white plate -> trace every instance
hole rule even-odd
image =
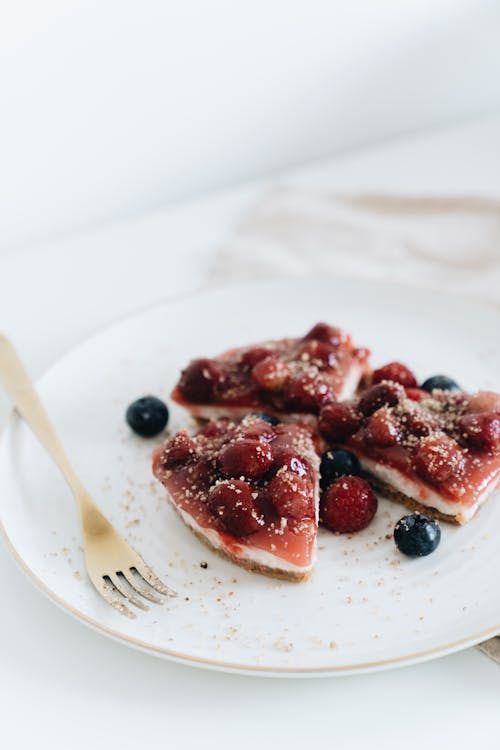
[[[150,455],[155,442],[133,437],[124,422],[125,407],[138,396],[151,393],[167,398],[181,367],[189,358],[269,337],[300,334],[320,318],[348,328],[358,343],[371,346],[375,365],[397,358],[410,364],[421,378],[443,371],[457,378],[465,388],[498,388],[500,311],[433,292],[365,281],[339,280],[332,282],[295,282],[237,286],[174,300],[115,325],[65,355],[39,382],[40,392],[79,475],[111,521],[181,596],[130,621],[115,611],[96,594],[86,578],[75,506],[63,480],[25,425],[13,416],[0,443],[0,501],[5,535],[18,561],[36,584],[67,611],[94,628],[129,645],[192,664],[253,674],[294,675],[341,674],[387,668],[428,659],[471,645],[500,630],[498,530],[500,526],[500,497],[490,500],[470,524],[461,528],[444,525],[440,547],[427,559],[404,559],[396,550],[391,537],[394,524],[405,510],[382,499],[373,525],[351,538],[320,532],[317,568],[310,582],[299,584],[275,581],[245,571],[211,553],[181,523],[150,474]],[[188,422],[181,410],[172,407],[171,429]]]

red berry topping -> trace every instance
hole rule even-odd
[[[259,386],[265,390],[272,391],[278,391],[284,388],[289,378],[290,373],[287,363],[283,360],[272,357],[267,357],[256,364],[252,371],[252,376]]]
[[[289,449],[287,448],[277,448],[279,449],[274,451],[274,465],[279,469],[285,468],[300,477],[312,476],[310,467],[306,460],[298,456]]]
[[[160,455],[160,464],[165,469],[172,469],[188,462],[196,455],[196,446],[194,442],[185,431],[181,431],[173,436],[166,444]]]
[[[323,407],[320,414],[319,423],[320,430],[326,439],[332,442],[339,441],[349,437],[360,428],[361,419],[359,415],[352,406],[344,403],[334,402]]]
[[[275,437],[275,433],[272,425],[261,420],[256,420],[240,426],[238,433],[241,437],[254,440],[259,440],[265,442],[271,442]]]
[[[320,517],[323,524],[332,531],[346,533],[358,531],[366,527],[372,520],[376,512],[378,504],[377,498],[368,483],[363,478],[352,476],[338,478],[323,494],[320,509]]]
[[[262,515],[255,502],[255,498],[257,494],[247,482],[240,480],[234,479],[218,483],[211,491],[208,500],[209,506],[214,516],[218,518],[225,530],[237,537],[249,535],[257,531],[263,523]]]
[[[337,360],[335,347],[328,343],[316,340],[310,340],[303,344],[298,351],[298,356],[302,361],[311,363],[320,368],[331,367],[335,365]]]
[[[413,388],[417,387],[417,379],[411,370],[403,364],[398,362],[391,362],[375,370],[372,375],[372,382],[375,384],[385,380],[393,381],[402,385],[407,388]]]
[[[422,438],[416,447],[413,458],[414,469],[424,479],[434,484],[440,484],[461,471],[464,464],[464,456],[456,441],[443,433]]]
[[[314,487],[310,479],[300,475],[294,471],[290,467],[284,466],[277,473],[269,483],[267,489],[269,498],[279,515],[286,518],[300,519],[315,518]]]
[[[481,391],[470,398],[467,409],[468,412],[500,412],[500,394],[488,391]]]
[[[220,470],[223,475],[227,477],[244,477],[248,479],[257,479],[263,476],[270,468],[273,462],[273,454],[270,445],[259,440],[246,439],[242,439],[235,442],[227,444],[220,452],[218,461]]]
[[[367,389],[362,396],[359,402],[359,410],[367,417],[382,406],[391,406],[397,404],[400,399],[404,396],[404,391],[400,385],[392,382],[383,382],[374,385]]]
[[[422,401],[424,399],[429,397],[429,393],[419,388],[406,388],[406,395],[410,400],[418,402]]]
[[[201,428],[197,434],[203,436],[212,438],[219,437],[226,433],[229,420],[222,418],[222,419],[211,421],[207,423]]]
[[[269,349],[265,347],[254,347],[244,352],[241,357],[241,361],[242,365],[247,367],[252,368],[258,363],[264,359],[272,355],[273,352]]]
[[[182,373],[179,383],[179,387],[184,397],[190,401],[197,403],[205,403],[209,402],[213,399],[217,389],[224,379],[224,374],[220,366],[213,360],[204,358],[193,360]]]
[[[467,446],[475,450],[493,453],[500,444],[500,412],[478,412],[464,415],[460,421],[459,425],[459,429]]]
[[[398,443],[402,437],[402,431],[392,412],[386,407],[382,407],[372,414],[369,418],[366,429],[365,435],[365,439],[368,443],[377,447],[390,447]]]
[[[416,407],[408,410],[402,418],[402,423],[407,433],[419,437],[423,437],[430,434],[428,433],[439,428],[439,424],[437,419],[426,411],[421,408]]]
[[[342,343],[347,342],[349,339],[348,335],[340,328],[334,327],[322,322],[320,322],[313,326],[313,328],[304,336],[304,340],[316,340],[325,342],[337,347]]]
[[[317,373],[313,367],[313,372],[305,372],[293,379],[289,386],[288,397],[288,404],[289,408],[296,409],[303,411],[318,411],[321,406],[335,400],[335,396],[331,385],[323,380],[322,376]]]

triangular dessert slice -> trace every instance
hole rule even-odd
[[[314,424],[321,406],[330,402],[352,397],[368,367],[369,350],[355,346],[350,335],[341,329],[319,322],[303,337],[267,341],[249,346],[232,349],[211,359],[204,358],[191,361],[184,370],[172,394],[173,400],[190,411],[194,417],[213,420],[222,416],[237,419],[252,411],[265,411],[287,421],[296,419]]]
[[[394,381],[384,380],[369,387],[360,397],[352,402],[325,406],[320,415],[319,424],[323,436],[331,445],[347,449],[357,456],[371,483],[388,498],[401,502],[410,508],[447,521],[462,524],[469,520],[500,484],[500,394],[486,391],[471,395],[461,391],[434,390],[430,393],[414,387],[406,388]]]
[[[310,428],[302,424],[277,424],[275,419],[248,414],[240,423],[225,419],[209,422],[193,438],[183,431],[177,433],[153,454],[153,473],[166,488],[171,502],[184,522],[209,546],[243,567],[275,577],[299,581],[307,577],[314,563],[318,520],[318,482],[319,462]]]

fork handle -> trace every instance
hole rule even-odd
[[[72,467],[63,449],[52,425],[27,372],[13,345],[5,336],[0,334],[0,383],[4,386],[17,410],[28,424],[59,468],[76,496],[82,496],[83,488]]]

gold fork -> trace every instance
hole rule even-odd
[[[127,607],[126,602],[142,609],[148,609],[142,598],[160,604],[164,602],[162,595],[177,595],[157,577],[141,558],[118,533],[98,509],[74,472],[26,371],[12,344],[5,336],[0,335],[0,381],[8,392],[16,409],[33,431],[61,471],[68,483],[77,502],[83,534],[83,545],[88,575],[98,593],[110,604],[120,612],[130,617],[135,617],[134,613]]]

